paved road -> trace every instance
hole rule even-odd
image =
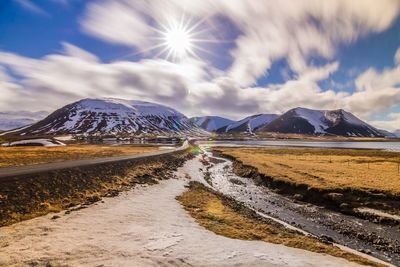
[[[173,149],[163,150],[161,151],[137,154],[126,156],[111,157],[105,158],[90,159],[69,161],[33,165],[14,167],[0,168],[0,180],[9,180],[6,178],[10,178],[23,175],[27,175],[44,172],[58,170],[73,168],[78,167],[108,163],[136,159],[141,158],[145,158],[162,155],[184,150],[184,149],[188,148],[188,141],[184,141],[186,142],[180,147]]]

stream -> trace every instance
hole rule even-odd
[[[336,212],[315,205],[294,200],[276,193],[264,186],[258,186],[254,184],[253,180],[235,175],[232,170],[232,162],[224,158],[213,157],[212,154],[206,151],[207,156],[210,160],[211,167],[207,167],[210,177],[210,184],[214,189],[243,203],[247,206],[252,208],[266,215],[282,221],[302,230],[319,237],[326,241],[333,242],[370,255],[394,265],[400,266],[400,226],[383,225]]]

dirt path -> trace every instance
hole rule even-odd
[[[137,188],[113,198],[108,198],[85,209],[79,210],[52,220],[52,215],[44,216],[7,227],[0,228],[0,266],[41,266],[49,263],[53,266],[63,265],[76,266],[234,266],[356,266],[356,264],[337,258],[264,242],[236,240],[217,235],[199,226],[186,212],[174,198],[184,191],[187,181],[182,178],[163,181],[156,185]],[[185,166],[180,171],[181,178],[186,173]]]

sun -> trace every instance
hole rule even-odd
[[[163,38],[166,46],[169,50],[169,52],[173,58],[177,58],[181,59],[188,55],[192,53],[193,46],[193,42],[192,37],[189,31],[182,26],[174,27],[167,29],[163,34]]]
[[[151,55],[155,58],[163,57],[167,60],[172,61],[180,61],[189,58],[195,58],[200,59],[199,52],[215,55],[210,51],[209,47],[203,47],[207,44],[217,44],[221,43],[221,40],[213,38],[212,34],[209,31],[209,27],[204,27],[204,25],[206,18],[200,20],[194,21],[194,18],[188,18],[182,14],[181,18],[170,16],[166,17],[162,22],[156,21],[157,26],[151,26],[154,36],[150,37],[151,40],[154,40],[154,44],[136,52],[125,55],[119,58],[129,57],[140,54],[146,54],[148,55],[153,52],[155,53]]]
[[[179,61],[189,57],[199,58],[196,52],[202,51],[205,52],[209,52],[200,45],[203,43],[211,42],[213,41],[202,37],[207,30],[208,29],[199,29],[205,20],[200,20],[193,22],[194,18],[187,18],[183,13],[180,19],[172,17],[167,17],[164,23],[159,23],[159,28],[154,30],[158,33],[158,44],[155,45],[155,49],[160,48],[159,52],[156,56],[164,55],[167,60]]]

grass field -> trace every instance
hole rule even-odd
[[[280,244],[293,247],[344,258],[348,260],[371,266],[378,266],[380,265],[361,257],[342,250],[332,245],[323,243],[314,238],[303,235],[285,228],[273,222],[266,222],[255,216],[251,211],[231,200],[222,197],[209,190],[203,184],[192,182],[188,191],[187,191],[177,198],[184,207],[199,224],[209,230],[217,234],[231,238],[247,240],[259,240],[271,243]]]
[[[351,188],[366,191],[378,191],[400,195],[400,153],[372,150],[333,149],[301,148],[216,148],[216,150],[233,157],[247,165],[257,168],[259,172],[272,178],[285,181],[296,184],[306,184],[314,188],[329,189],[336,189]]]
[[[132,146],[126,145],[118,146],[96,145],[67,145],[69,146],[51,147],[0,147],[0,167],[18,166],[43,163],[56,162],[68,160],[73,160],[119,156],[149,152],[158,150],[160,148],[153,146]]]

